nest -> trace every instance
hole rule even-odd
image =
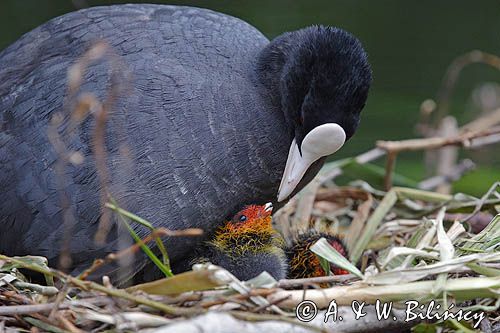
[[[387,192],[377,191],[362,181],[347,187],[309,185],[318,188],[303,227],[320,229],[325,232],[343,235],[348,248],[349,260],[340,255],[323,239],[310,248],[316,255],[350,272],[346,275],[276,281],[265,272],[251,281],[240,282],[229,272],[214,265],[198,265],[195,270],[160,280],[124,289],[115,288],[106,276],[101,283],[86,281],[47,267],[47,261],[40,257],[1,257],[0,318],[3,330],[36,330],[53,332],[119,330],[177,332],[195,328],[202,323],[205,331],[236,331],[251,332],[264,329],[273,329],[286,332],[292,328],[299,332],[339,330],[355,332],[398,329],[415,325],[472,330],[480,318],[483,326],[498,327],[500,298],[500,215],[495,216],[500,200],[496,184],[481,198],[459,195],[449,195],[409,188],[393,188]],[[446,321],[429,318],[418,318],[405,323],[407,300],[414,300],[426,305],[433,301],[447,310],[452,303],[455,317]],[[275,216],[275,221],[285,235],[301,231],[290,230],[290,226],[299,226],[302,218],[295,208],[310,200],[311,191],[306,190]],[[47,285],[32,284],[19,272],[21,268],[35,271],[46,275]],[[378,302],[392,305],[390,319],[378,321],[374,305]],[[367,314],[362,321],[354,319],[353,302],[366,303],[364,310]],[[326,310],[333,307],[345,318],[341,321],[323,321]],[[465,322],[457,314],[459,310],[484,315]],[[316,310],[316,316],[305,323],[296,319],[304,314]],[[484,219],[492,219],[479,233],[471,233],[472,227],[480,229]],[[306,311],[302,308],[308,304],[313,307]],[[350,262],[361,262],[358,268]]]

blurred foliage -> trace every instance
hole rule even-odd
[[[500,2],[496,0],[484,0],[476,2],[466,0],[424,1],[385,0],[376,2],[367,0],[280,0],[270,1],[188,0],[154,1],[56,0],[1,0],[0,5],[0,50],[15,41],[19,36],[51,18],[73,10],[79,7],[128,2],[148,2],[189,5],[208,8],[236,16],[255,26],[270,38],[288,30],[292,30],[313,24],[324,24],[338,26],[350,31],[362,40],[369,54],[374,74],[374,84],[359,129],[354,139],[349,142],[335,158],[356,155],[371,148],[378,139],[392,140],[415,137],[414,127],[419,117],[419,106],[423,100],[435,96],[446,68],[455,57],[470,50],[477,49],[500,55],[500,41],[497,36],[500,29]],[[478,116],[470,97],[472,91],[484,82],[499,81],[500,73],[483,65],[474,65],[465,70],[456,88],[450,112],[456,116],[461,124]],[[498,151],[498,145],[489,147],[481,154],[476,153],[472,157],[481,167],[456,184],[455,189],[475,194],[483,193],[491,184],[492,180],[500,179],[500,157],[492,152]],[[406,153],[398,157],[397,171],[418,180],[424,175],[421,155]]]

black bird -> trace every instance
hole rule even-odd
[[[73,258],[71,266],[75,273],[89,266],[93,259],[120,248],[115,223],[104,244],[94,242],[101,214],[100,196],[102,183],[93,148],[95,117],[88,116],[73,130],[69,111],[75,100],[92,92],[99,101],[110,100],[104,139],[106,158],[108,191],[120,205],[158,226],[174,229],[197,227],[210,231],[245,203],[263,203],[276,200],[283,202],[311,180],[326,159],[353,135],[371,83],[371,70],[361,44],[354,36],[338,28],[313,26],[279,36],[270,42],[254,27],[236,18],[209,10],[186,7],[136,4],[89,8],[55,18],[26,34],[0,53],[0,252],[9,255],[43,255],[54,265],[65,245]],[[80,86],[69,94],[66,86],[68,69],[95,43],[103,39],[117,56],[99,60],[96,54],[91,55]],[[191,251],[203,238],[165,238],[174,270],[185,262]],[[143,254],[137,254],[133,271],[147,270],[143,279],[153,279],[153,269]],[[78,152],[81,162],[57,167],[63,151]],[[139,226],[134,226],[142,237],[148,232]],[[65,148],[58,147],[58,135]],[[128,147],[128,153],[123,153],[122,146]],[[113,88],[123,83],[126,88]]]

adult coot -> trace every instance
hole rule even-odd
[[[122,206],[157,225],[173,229],[197,227],[212,231],[243,204],[273,201],[284,201],[307,183],[318,170],[326,156],[336,151],[355,132],[371,81],[371,73],[365,52],[357,38],[338,28],[314,26],[281,35],[270,42],[257,30],[242,20],[208,10],[185,7],[137,4],[89,8],[58,17],[29,32],[0,53],[0,252],[10,255],[43,255],[54,263],[62,252],[72,255],[71,268],[79,272],[95,259],[121,247],[115,223],[104,244],[94,242],[101,214],[102,186]],[[102,142],[97,141],[100,123],[89,115],[74,129],[70,120],[70,111],[78,98],[92,93],[108,110]],[[66,88],[68,69],[99,39],[108,43],[116,56],[94,61],[97,55],[90,53],[80,86]],[[173,267],[183,264],[200,238],[165,238]],[[107,174],[96,166],[94,146],[105,152]],[[151,267],[143,254],[136,254],[133,272]],[[148,232],[141,227],[133,226],[142,237]],[[78,152],[76,160],[66,157],[72,152]],[[57,163],[63,159],[79,163]]]

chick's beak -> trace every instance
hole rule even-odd
[[[335,123],[327,123],[318,126],[311,130],[304,138],[301,145],[301,153],[295,139],[292,141],[284,171],[278,192],[278,203],[289,197],[296,187],[310,166],[321,157],[331,155],[341,148],[345,141],[346,137],[345,132],[341,126]]]

